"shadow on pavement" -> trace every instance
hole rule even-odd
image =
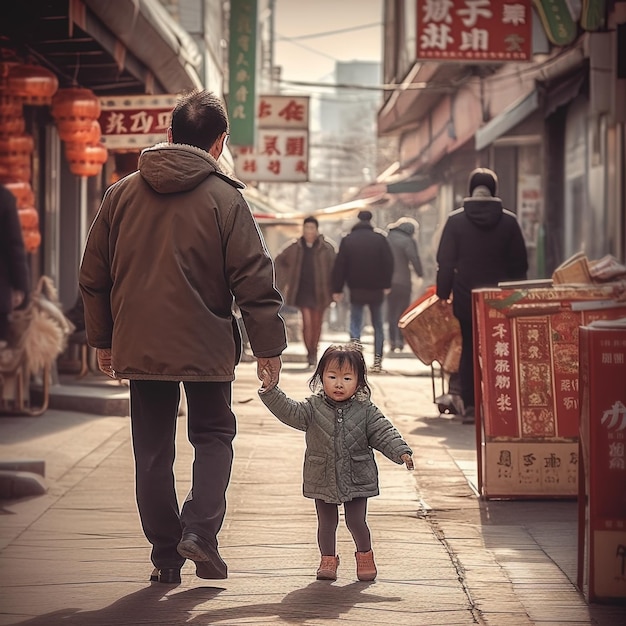
[[[400,601],[400,597],[390,597],[364,593],[372,583],[357,582],[342,586],[331,584],[325,581],[315,581],[307,586],[287,594],[280,602],[253,604],[246,604],[245,599],[254,597],[253,593],[244,597],[240,606],[223,608],[211,608],[211,602],[224,588],[202,587],[176,592],[171,587],[155,584],[124,597],[107,607],[96,611],[81,611],[69,608],[40,616],[15,624],[21,626],[60,626],[65,625],[88,626],[135,626],[139,624],[163,625],[172,626],[176,624],[213,624],[228,620],[246,620],[258,618],[265,622],[266,617],[275,616],[287,623],[305,624],[312,620],[326,620],[337,619],[358,604],[382,603]]]

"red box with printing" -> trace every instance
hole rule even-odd
[[[580,406],[579,387],[579,328],[594,321],[626,317],[626,301],[619,301],[623,287],[620,283],[601,286],[536,288],[476,289],[472,293],[474,307],[476,427],[479,490],[483,496],[497,498],[534,497],[576,497],[578,488],[578,443]]]
[[[618,598],[626,600],[626,317],[618,322],[596,322],[580,329],[580,380],[581,412],[580,429],[581,469],[585,479],[580,481],[579,506],[579,587],[583,581],[581,568],[584,561],[584,542],[588,547],[587,566],[585,570],[589,601],[607,601]]]

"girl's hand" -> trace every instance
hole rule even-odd
[[[407,470],[412,470],[414,469],[414,465],[413,460],[411,455],[407,453],[406,453],[401,456],[401,460],[403,461],[406,466]]]

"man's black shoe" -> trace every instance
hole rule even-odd
[[[194,533],[185,533],[177,547],[177,550],[180,555],[195,562],[196,566],[196,574],[199,578],[208,579],[227,579],[227,565],[221,558],[217,549]]]
[[[161,569],[155,568],[152,573],[150,577],[150,582],[157,582],[167,584],[181,584],[181,578],[180,569],[176,568],[165,568]]]

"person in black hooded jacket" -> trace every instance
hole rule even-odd
[[[476,288],[494,286],[503,281],[526,279],[528,267],[527,253],[522,233],[515,214],[503,208],[501,199],[497,197],[497,175],[491,169],[477,168],[469,176],[469,197],[464,199],[463,206],[449,215],[443,230],[436,257],[437,263],[436,293],[439,298],[446,300],[452,295],[453,312],[461,324],[462,348],[459,369],[459,380],[463,405],[463,422],[471,424],[474,420],[474,382],[471,291]]]

